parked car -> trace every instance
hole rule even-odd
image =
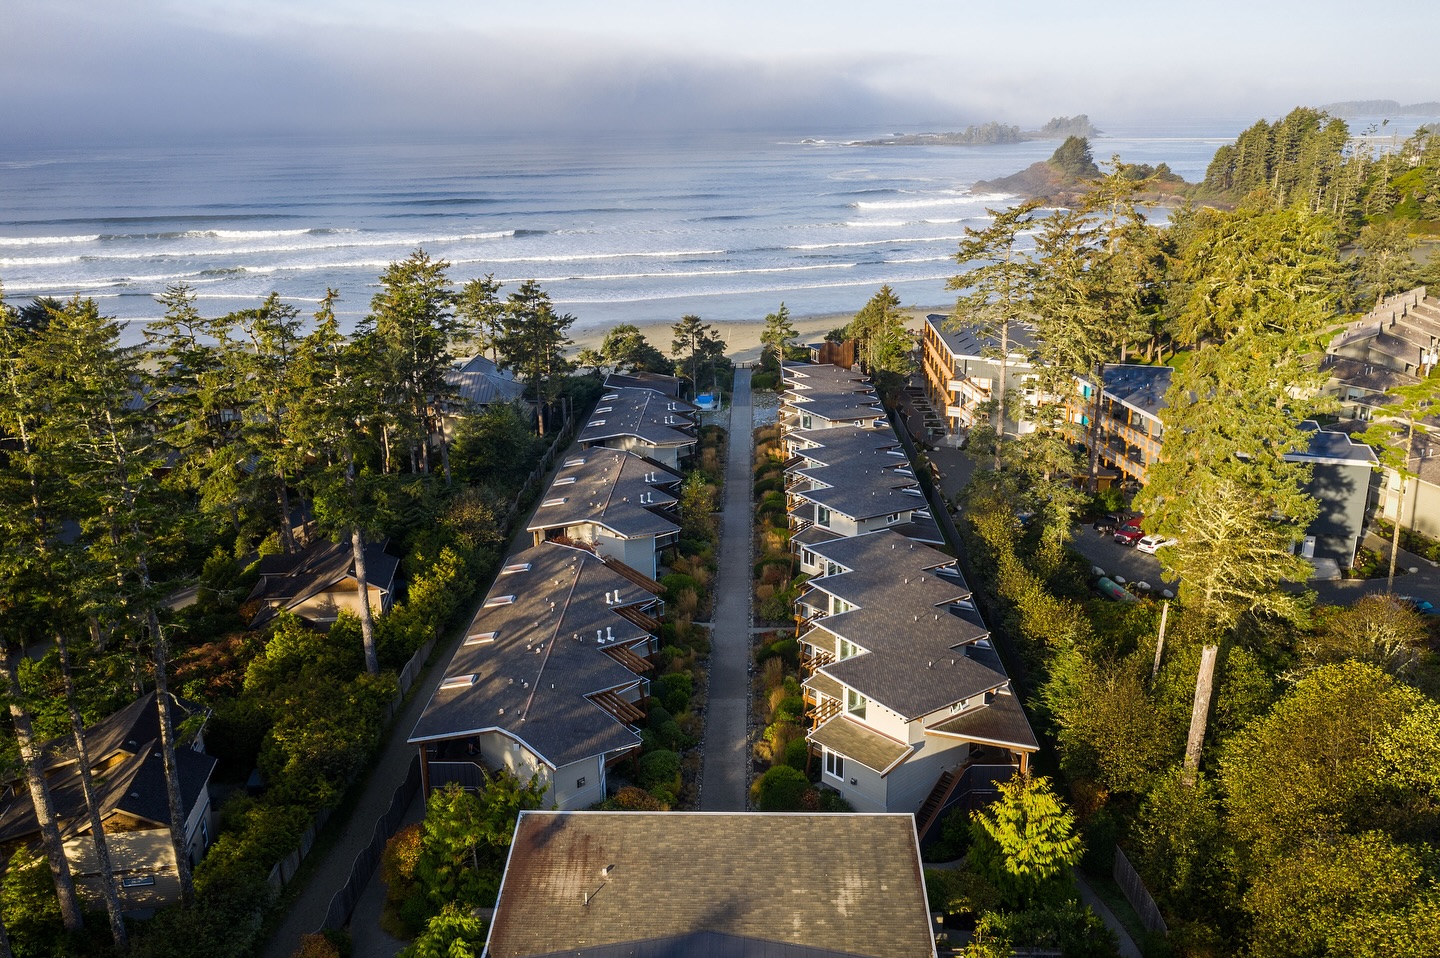
[[[1406,595],[1397,595],[1396,599],[1414,610],[1424,615],[1435,615],[1440,614],[1440,611],[1429,601],[1418,597]]]
[[[1157,535],[1147,535],[1140,539],[1136,544],[1137,551],[1153,555],[1161,548],[1177,544],[1177,540]]]
[[[1102,535],[1109,535],[1128,525],[1138,526],[1143,516],[1126,513],[1111,513],[1097,520],[1092,527],[1096,532]]]
[[[1115,532],[1113,537],[1115,542],[1127,546],[1133,546],[1146,536],[1138,526],[1124,525]]]

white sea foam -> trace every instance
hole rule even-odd
[[[219,229],[186,231],[178,235],[183,238],[212,238],[226,240],[247,240],[305,235],[311,232],[310,227],[300,229],[272,230],[227,230]]]
[[[97,233],[87,235],[61,236],[15,237],[0,237],[0,246],[11,246],[18,247],[36,245],[48,245],[69,243],[93,242],[101,239]]]
[[[54,256],[52,257],[0,257],[0,267],[49,266],[75,263],[81,260],[81,256]]]
[[[947,236],[912,237],[871,240],[843,241],[809,244],[801,244],[784,247],[787,249],[809,251],[834,248],[863,247],[897,244],[911,244],[958,241],[963,235]]]
[[[723,270],[673,271],[642,273],[572,275],[536,278],[540,282],[597,281],[617,281],[660,278],[696,278],[814,271],[821,270],[852,269],[856,264],[842,263],[838,264],[820,264]],[[511,278],[502,282],[519,282],[520,278]]]
[[[920,209],[932,207],[971,205],[981,198],[968,193],[958,194],[952,192],[941,195],[931,195],[916,199],[872,201],[858,201],[850,205],[858,209]]]

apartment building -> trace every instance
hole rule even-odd
[[[915,813],[922,838],[948,805],[982,803],[995,795],[995,784],[1026,768],[1038,745],[954,560],[921,540],[942,541],[898,438],[876,419],[859,425],[836,418],[825,428],[802,428],[798,410],[827,405],[835,396],[854,405],[874,397],[863,377],[831,367],[785,367],[786,387],[806,398],[791,404],[797,414],[785,420],[787,495],[791,503],[792,543],[810,579],[795,608],[806,679],[803,684],[813,758],[822,763],[822,783],[842,793],[859,811]]]
[[[616,387],[604,393],[577,439],[580,449],[602,447],[626,451],[652,460],[669,469],[677,469],[694,453],[697,443],[696,406],[652,388]]]
[[[941,412],[951,433],[965,432],[974,426],[982,406],[994,398],[1001,373],[999,337],[978,335],[972,328],[947,329],[949,317],[942,314],[929,314],[922,329],[921,364],[927,396],[934,407]],[[1019,391],[1024,402],[1007,407],[1006,434],[1020,435],[1034,430],[1032,412],[1039,399],[1034,361],[1036,347],[1033,330],[1021,324],[1014,324],[1007,350],[1004,377],[1009,389]]]
[[[536,546],[547,540],[583,544],[608,557],[614,558],[654,579],[658,572],[660,551],[678,541],[680,526],[675,510],[681,474],[629,452],[595,446],[589,450],[573,449],[561,466],[527,527]]]
[[[584,808],[605,798],[606,771],[618,761],[638,753],[649,693],[650,655],[656,651],[662,607],[659,584],[615,559],[578,546],[545,541],[509,558],[466,631],[464,639],[444,668],[444,676],[408,739],[420,752],[423,783],[427,791],[452,782],[467,788],[482,788],[487,770],[509,769],[524,780],[536,775],[546,786],[545,806],[566,809]]]

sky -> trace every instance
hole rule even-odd
[[[443,135],[557,131],[854,130],[954,129],[991,120],[1032,127],[1053,116],[1086,113],[1102,129],[1173,118],[1278,116],[1295,106],[1374,97],[1409,102],[1440,99],[1433,59],[1396,49],[1385,24],[1404,23],[1413,36],[1433,36],[1440,25],[1440,5],[1430,0],[1395,0],[1384,7],[1382,24],[1351,1],[1217,0],[1188,4],[1118,0],[1101,5],[1033,0],[1024,3],[917,0],[723,0],[704,4],[673,0],[5,0],[5,45],[0,61],[0,127],[6,135],[49,141],[313,134]]]

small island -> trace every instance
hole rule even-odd
[[[1072,135],[1067,138],[1049,159],[1035,163],[1023,170],[1002,178],[978,181],[971,186],[973,194],[996,193],[1015,194],[1059,205],[1074,205],[1089,191],[1093,182],[1102,175],[1094,160],[1088,139],[1082,136]],[[1163,162],[1155,166],[1136,164],[1125,166],[1125,177],[1138,181],[1147,181],[1146,196],[1159,202],[1172,198],[1188,185]]]
[[[1091,137],[1102,135],[1091,123],[1087,115],[1081,114],[1074,117],[1063,116],[1052,118],[1038,130],[1022,131],[1019,127],[992,121],[977,126],[973,124],[960,132],[895,134],[894,136],[855,142],[850,145],[863,146],[891,146],[926,145],[971,146],[1007,144],[1036,140],[1061,139],[1074,136]]]

